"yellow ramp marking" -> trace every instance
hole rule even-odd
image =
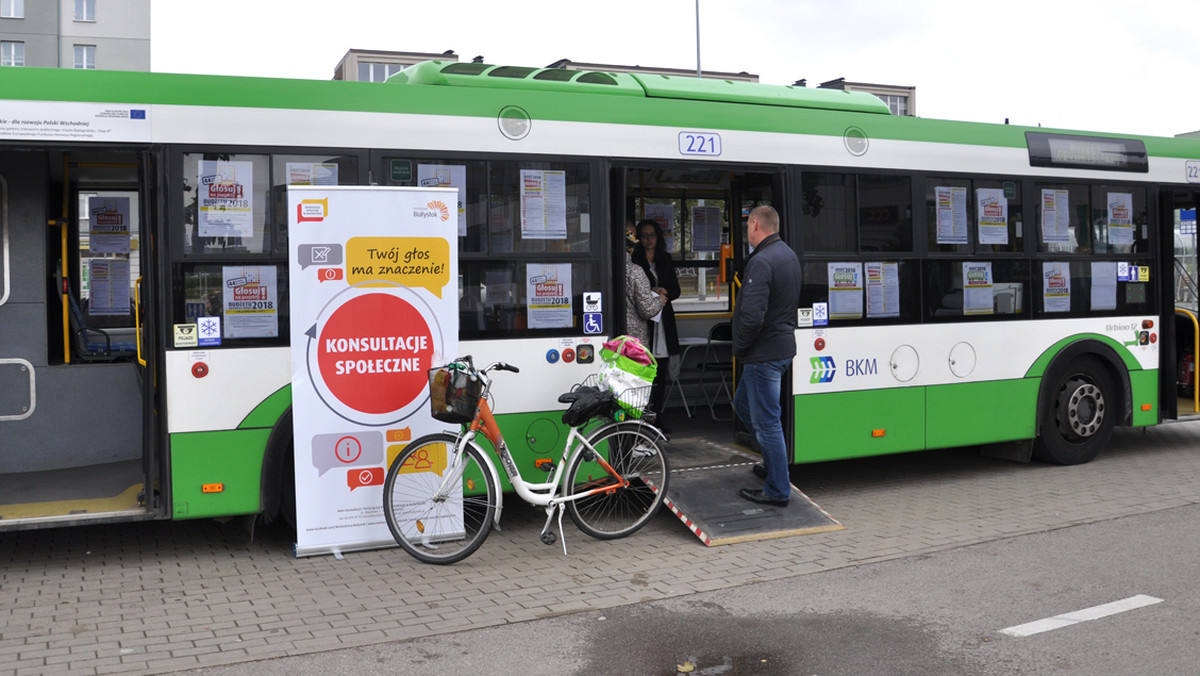
[[[76,513],[80,514],[85,513],[90,514],[110,512],[139,508],[138,495],[143,489],[143,483],[137,483],[114,497],[57,501],[4,505],[0,505],[0,520],[21,519],[54,516],[60,516]]]

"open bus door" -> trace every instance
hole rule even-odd
[[[0,304],[0,530],[90,522],[146,519],[162,515],[154,497],[161,467],[150,451],[155,445],[153,356],[149,286],[138,281],[152,270],[150,155],[144,152],[94,149],[0,151],[0,198],[3,202],[3,288]]]
[[[1160,331],[1166,344],[1160,345],[1160,395],[1162,415],[1166,418],[1179,418],[1200,414],[1200,391],[1197,387],[1196,342],[1200,332],[1197,328],[1200,317],[1200,296],[1197,289],[1198,276],[1197,271],[1197,208],[1200,203],[1200,193],[1190,190],[1164,191],[1161,220],[1172,227],[1172,236],[1164,236],[1162,244],[1162,260],[1173,260],[1173,274],[1163,286],[1163,326],[1174,326],[1174,331]],[[1165,227],[1161,230],[1166,234],[1169,230]]]

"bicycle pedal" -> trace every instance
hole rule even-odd
[[[552,473],[556,467],[555,463],[551,462],[544,462],[536,466],[546,473]]]
[[[541,534],[541,541],[546,545],[552,545],[556,542],[557,538],[557,534],[553,532],[548,531]]]

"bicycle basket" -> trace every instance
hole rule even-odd
[[[473,420],[482,390],[483,381],[468,372],[452,364],[428,370],[431,412],[434,418],[440,421],[455,424],[469,423]]]

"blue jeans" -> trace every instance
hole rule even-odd
[[[763,490],[764,494],[771,499],[785,501],[790,499],[791,490],[788,469],[788,455],[782,425],[780,400],[782,376],[791,363],[790,359],[779,360],[744,364],[742,375],[738,382],[734,402],[735,413],[748,426],[758,442],[767,474]]]

